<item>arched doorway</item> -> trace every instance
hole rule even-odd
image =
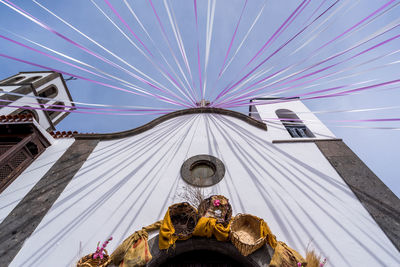
[[[160,265],[160,267],[177,267],[175,266],[184,267],[236,267],[242,266],[241,263],[228,256],[214,251],[206,250],[194,250],[192,251],[186,252],[169,259],[167,261]]]
[[[268,267],[273,253],[273,249],[270,246],[266,245],[248,256],[241,255],[237,249],[229,242],[221,242],[213,239],[194,237],[184,241],[177,241],[174,248],[160,251],[158,245],[158,235],[148,241],[151,254],[153,258],[147,265],[149,267],[163,266],[167,267],[171,266],[192,267],[224,266],[228,267],[232,266],[255,267]]]

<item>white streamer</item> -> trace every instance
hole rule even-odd
[[[194,91],[194,81],[192,73],[189,64],[185,48],[177,22],[172,8],[170,10],[167,0],[164,0],[164,4],[170,23],[172,29],[179,48],[184,62],[187,70],[191,79],[193,86],[190,87],[195,98],[199,100],[199,98],[195,89]]]
[[[212,8],[210,13],[210,5],[211,1],[208,2],[207,17],[207,21],[206,40],[205,63],[204,72],[203,94],[205,97],[205,92],[207,81],[207,73],[210,51],[212,36],[213,28],[215,13],[216,0],[212,0],[213,3]]]
[[[231,58],[225,66],[222,72],[221,73],[221,77],[223,74],[229,66],[234,59],[237,54],[241,48],[248,37],[253,28],[258,21],[263,11],[266,6],[267,2],[267,0],[265,0],[263,5],[261,9],[256,17],[248,31],[246,33],[243,39],[234,53]]]
[[[95,7],[107,18],[109,22],[111,22],[114,27],[118,29],[118,30],[134,47],[149,61],[153,64],[168,81],[182,94],[187,98],[189,97],[183,93],[177,85],[161,70],[160,71],[160,67],[151,60],[144,51],[137,46],[136,43],[134,43],[130,37],[125,34],[125,33],[100,7],[92,0],[90,0]],[[168,92],[176,97],[178,97],[177,96],[164,86],[158,83],[156,84],[161,87]],[[191,101],[190,98],[189,101]]]

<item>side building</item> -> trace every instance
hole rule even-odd
[[[42,127],[48,131],[55,130],[55,126],[69,114],[68,112],[59,112],[66,106],[74,107],[71,96],[64,80],[61,74],[51,71],[42,71],[38,72],[21,72],[4,80],[0,81],[0,91],[8,92],[8,94],[0,94],[0,115],[8,115],[31,114]],[[19,108],[15,107],[16,103],[26,108]],[[49,110],[30,109],[30,107],[40,108]],[[40,97],[40,99],[31,96]]]
[[[53,143],[53,139],[49,133],[54,130],[56,125],[67,116],[70,112],[61,112],[65,106],[70,106],[67,110],[72,110],[74,106],[70,94],[63,78],[59,73],[53,72],[21,72],[0,82],[0,193],[17,178],[25,168],[29,166],[33,161],[37,159],[42,152]]]

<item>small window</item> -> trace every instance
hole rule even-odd
[[[48,109],[54,109],[50,111],[48,111],[48,115],[49,115],[51,119],[53,119],[59,115],[61,113],[55,110],[64,110],[64,103],[62,102],[55,102],[55,103],[51,105],[53,106],[48,106]]]
[[[53,85],[50,86],[40,91],[39,94],[40,97],[51,98],[55,98],[53,97],[57,96],[58,92],[57,88]]]
[[[200,179],[212,177],[215,173],[215,171],[216,167],[211,163],[207,161],[196,161],[196,162],[192,164],[190,171],[192,176],[202,178]]]
[[[299,119],[299,117],[293,112],[287,109],[280,109],[276,111],[276,114],[283,124],[291,136],[291,137],[296,138],[311,138],[315,137],[313,133],[304,125],[303,121]]]
[[[35,77],[31,77],[25,80],[24,80],[20,82],[24,84],[27,83],[32,83],[37,80],[41,78],[43,76],[33,76]]]
[[[25,79],[25,76],[17,76],[19,77],[15,77],[11,79],[4,82],[4,84],[14,84],[22,80],[23,79]]]
[[[225,169],[224,165],[221,160],[217,158],[210,155],[197,155],[186,160],[183,164],[181,168],[181,175],[184,180],[188,183],[195,186],[203,187],[215,185],[223,179],[225,173]]]

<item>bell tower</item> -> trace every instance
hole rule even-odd
[[[0,115],[8,115],[31,114],[40,125],[45,129],[49,131],[55,130],[55,126],[70,113],[64,110],[74,110],[73,106],[72,99],[64,79],[61,74],[51,71],[40,71],[36,72],[21,72],[15,75],[0,81]],[[71,106],[71,108],[66,108],[62,106]],[[42,109],[51,109],[49,110],[40,110]]]

